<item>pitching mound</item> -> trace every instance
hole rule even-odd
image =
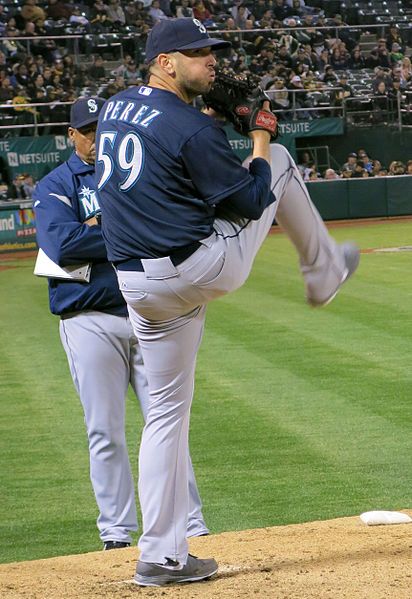
[[[156,588],[141,588],[131,583],[138,549],[132,548],[3,565],[0,566],[0,598],[5,599],[19,598],[34,599],[125,599],[141,597],[180,599],[232,599],[260,597],[274,599],[411,599],[412,585],[412,527],[406,524],[368,527],[362,524],[357,516],[335,520],[220,534],[190,540],[191,552],[202,557],[214,556],[220,564],[219,574],[212,580],[205,582]]]

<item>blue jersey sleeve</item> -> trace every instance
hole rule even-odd
[[[256,220],[261,217],[265,208],[274,202],[276,198],[270,190],[271,178],[271,172],[269,164],[263,158],[255,158],[250,164],[249,169],[251,176],[249,184],[231,195],[222,201],[219,206],[228,208],[240,216],[249,219]]]
[[[202,199],[209,205],[216,205],[223,201],[230,203],[230,207],[243,217],[254,219],[258,219],[266,208],[272,201],[270,189],[271,173],[269,164],[263,159],[253,159],[249,170],[242,166],[241,162],[234,153],[223,130],[214,125],[202,129],[190,138],[182,148],[182,158],[189,175]]]
[[[33,195],[38,244],[51,259],[61,266],[87,262],[99,262],[107,260],[107,254],[100,226],[89,226],[80,221],[79,215],[71,201],[72,191],[68,182],[58,176],[54,172],[41,180],[38,184]]]

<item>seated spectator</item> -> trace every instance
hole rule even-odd
[[[375,94],[372,101],[373,114],[371,116],[371,120],[375,123],[380,123],[384,121],[389,109],[389,98],[387,89],[384,81],[380,81],[376,89]]]
[[[411,175],[412,175],[412,160],[408,160],[406,164],[406,174]]]
[[[32,198],[32,195],[36,185],[34,181],[34,176],[28,173],[25,173],[20,176],[23,178],[23,188],[25,195],[26,193],[26,198]]]
[[[6,76],[6,77],[2,78],[0,85],[0,103],[6,103],[13,99],[14,94],[14,90],[12,84],[11,86],[10,78]]]
[[[393,176],[397,176],[406,174],[406,169],[405,164],[401,161],[397,161],[395,160],[390,163],[388,171],[388,175]]]
[[[353,172],[352,170],[344,169],[341,172],[341,178],[343,179],[347,179],[352,178],[352,174]]]
[[[352,178],[364,178],[369,177],[369,175],[368,171],[364,168],[364,164],[362,160],[358,160],[355,165],[355,167],[353,171],[352,172]]]
[[[377,52],[378,60],[378,65],[379,65],[385,68],[390,68],[392,64],[390,54],[385,43],[385,45],[378,46]]]
[[[168,18],[166,14],[160,9],[160,5],[159,0],[153,0],[151,4],[151,6],[149,10],[149,15],[152,21],[152,24],[155,24],[160,21]]]
[[[288,17],[293,16],[293,11],[291,7],[287,5],[286,0],[274,0],[272,6],[272,10],[273,16],[277,21],[281,22]]]
[[[172,10],[171,5],[171,0],[160,0],[160,7],[166,15],[167,17],[171,18],[175,16],[175,15]],[[207,2],[207,0],[204,1]]]
[[[132,1],[128,1],[124,8],[125,22],[126,27],[127,26],[135,26],[137,21],[139,17],[139,13],[136,4]]]
[[[404,57],[401,62],[400,69],[399,77],[402,85],[403,86],[410,82],[412,79],[412,65],[411,61],[409,57],[404,56]]]
[[[238,4],[236,16],[234,16],[235,23],[241,30],[245,30],[246,28],[246,22],[250,14],[250,12],[246,7],[245,5],[241,4],[239,6]]]
[[[278,52],[276,59],[276,63],[280,63],[286,67],[287,68],[292,68],[293,64],[293,60],[286,46],[283,45],[279,47]],[[266,55],[262,56],[263,52],[262,48],[261,56],[264,62],[266,60],[267,56],[267,49],[265,50],[265,54]]]
[[[178,18],[187,17],[193,17],[193,9],[190,4],[189,0],[180,0],[180,4],[176,6],[176,15]]]
[[[280,46],[286,47],[288,54],[292,57],[296,55],[299,45],[299,43],[293,35],[288,31],[282,33],[280,37],[279,42]],[[299,1],[301,0],[296,0]]]
[[[91,27],[90,23],[88,19],[81,10],[78,6],[74,6],[72,12],[71,16],[69,18],[69,23],[74,26],[87,33],[91,31]]]
[[[386,37],[386,41],[387,45],[388,48],[392,48],[393,44],[396,43],[398,44],[402,52],[404,53],[405,49],[405,44],[402,38],[402,36],[399,29],[397,25],[396,26],[395,24],[390,26],[389,31]]]
[[[392,78],[389,71],[379,66],[374,69],[374,77],[372,83],[372,89],[373,93],[377,92],[379,84],[382,82],[384,82],[386,89],[390,88],[392,84]]]
[[[266,41],[263,35],[259,34],[256,34],[256,32],[252,31],[255,27],[254,19],[247,19],[246,22],[245,32],[243,32],[242,37],[242,44],[248,56],[254,56],[260,52],[262,48]]]
[[[372,170],[370,171],[370,175],[373,176],[378,176],[380,172],[382,169],[382,165],[380,161],[375,159],[376,160],[372,160]]]
[[[14,38],[19,36],[20,32],[15,27],[7,26],[6,31],[6,38],[3,38],[0,42],[0,50],[5,54],[7,59],[12,58],[16,58],[25,56],[26,52],[24,46],[17,40],[7,38]]]
[[[305,150],[301,152],[300,160],[298,160],[297,166],[302,176],[303,177],[305,170],[310,167],[309,166],[310,164],[314,164],[313,157],[309,151]]]
[[[38,97],[37,92],[40,91],[44,97],[47,93],[44,81],[43,75],[39,73],[32,81],[29,85],[27,89],[30,97],[31,102],[36,103]]]
[[[266,0],[258,0],[253,3],[253,13],[258,23],[267,12],[268,8]]]
[[[359,46],[356,46],[351,53],[351,55],[348,61],[348,68],[351,70],[359,70],[365,68],[365,60],[361,53]]]
[[[326,66],[330,66],[330,55],[328,49],[323,49],[317,59],[316,64],[315,66],[317,71],[321,74],[323,74],[325,70]]]
[[[395,41],[392,45],[390,54],[389,55],[390,60],[391,64],[396,64],[401,63],[404,57],[401,46],[396,42]]]
[[[322,81],[329,86],[333,86],[337,84],[338,79],[333,67],[330,65],[326,65],[324,73],[320,77],[321,81]]]
[[[108,9],[109,11],[109,6],[102,0],[96,0],[93,5],[92,7],[91,14],[91,19],[95,19],[96,15],[104,13],[107,15]]]
[[[3,35],[3,28],[4,30],[8,19],[7,11],[6,13],[5,6],[2,4],[0,4],[0,30]]]
[[[362,162],[363,166],[368,173],[371,173],[373,169],[373,163],[371,159],[369,157],[366,152],[362,151],[361,150],[358,154],[358,159]]]
[[[290,102],[289,93],[285,85],[284,78],[276,77],[270,85],[266,89],[270,92],[269,95],[273,104],[273,110],[287,110],[290,106]]]
[[[207,9],[203,1],[204,0],[196,0],[193,6],[193,16],[200,21],[206,26],[214,25],[211,12]]]
[[[91,79],[95,81],[106,81],[106,72],[104,66],[104,62],[102,56],[96,54],[93,58],[93,63],[89,68],[87,72]]]
[[[304,17],[307,12],[305,12],[305,3],[301,0],[287,0],[287,4],[291,7],[292,11],[294,17]]]
[[[336,180],[340,178],[339,176],[334,169],[330,168],[329,168],[325,170],[324,177],[322,177],[326,180]]]
[[[107,12],[103,11],[102,12],[98,12],[91,18],[90,23],[92,33],[98,34],[107,32],[111,32],[113,29],[113,24],[108,17]]]
[[[348,80],[346,73],[340,73],[339,79],[337,83],[338,89],[334,90],[334,95],[333,102],[335,106],[342,106],[345,99],[352,96],[351,88],[347,82]]]
[[[330,63],[335,70],[340,70],[348,68],[349,64],[349,57],[347,53],[343,52],[337,47],[335,47],[330,58]]]
[[[126,19],[124,11],[120,3],[120,0],[109,0],[109,4],[107,12],[107,16],[110,21],[114,25],[118,27],[122,27],[126,24]]]
[[[29,85],[30,81],[26,65],[23,63],[16,63],[13,68],[14,73],[11,77],[10,80],[13,87],[16,88],[17,85],[25,87]]]
[[[310,171],[309,177],[307,180],[311,182],[315,181],[319,181],[322,180],[321,174],[316,171],[312,171],[311,173]]]
[[[388,91],[388,101],[389,109],[393,115],[397,115],[398,111],[398,101],[400,102],[402,98],[401,80],[393,77],[392,82],[392,87]]]
[[[352,152],[353,153],[349,153],[347,157],[347,161],[343,164],[342,169],[342,171],[348,170],[350,171],[354,171],[355,169],[358,157],[356,153]]]
[[[380,62],[380,58],[379,58],[377,49],[373,49],[366,58],[365,62],[366,64],[366,68],[370,69],[374,69],[378,66],[381,66]]]
[[[124,69],[122,75],[126,86],[135,85],[142,83],[142,75],[134,59],[128,61],[125,71]]]
[[[123,78],[120,75],[118,78],[117,76],[115,82],[109,82],[107,85],[99,95],[101,97],[108,99],[112,96],[125,89]]]
[[[63,0],[49,0],[46,9],[47,18],[56,21],[63,20],[68,21],[72,13],[72,7]]]
[[[232,16],[236,24],[239,13],[239,11],[242,15],[242,19],[247,19],[251,13],[250,11],[243,2],[243,0],[234,0],[234,4],[231,7],[228,12]],[[238,26],[240,25],[237,22]]]
[[[297,53],[293,61],[293,68],[296,68],[297,64],[307,65],[309,69],[313,70],[313,62],[311,54],[311,49],[310,45],[307,46],[299,45]]]
[[[316,179],[320,177],[317,167],[314,161],[310,160],[307,164],[303,171],[303,177],[304,181],[307,181],[312,180],[313,175],[316,175]]]
[[[32,196],[27,196],[24,187],[24,183],[26,175],[22,174],[16,174],[12,182],[8,187],[7,191],[7,195],[9,199],[28,199]]]
[[[43,26],[46,19],[46,14],[42,7],[37,6],[37,0],[24,0],[24,3],[21,9],[20,16],[26,21],[30,21],[37,25]]]

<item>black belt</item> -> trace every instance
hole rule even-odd
[[[169,257],[174,266],[178,266],[180,264],[192,255],[202,244],[196,241],[188,245],[177,249],[171,252],[168,257]],[[113,262],[116,269],[126,271],[136,271],[143,272],[144,270],[143,265],[140,258],[131,258],[130,259],[119,261]]]

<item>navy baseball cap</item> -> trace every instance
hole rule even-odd
[[[78,129],[97,122],[98,120],[99,114],[102,108],[105,103],[105,99],[97,97],[85,98],[82,97],[75,101],[71,106],[70,119],[70,126],[73,128]]]
[[[232,46],[230,42],[214,38],[210,38],[204,25],[198,19],[192,18],[179,18],[175,19],[164,19],[155,24],[148,36],[146,44],[146,62],[150,62],[161,53],[166,53],[184,50],[198,49],[210,46],[217,50]]]

